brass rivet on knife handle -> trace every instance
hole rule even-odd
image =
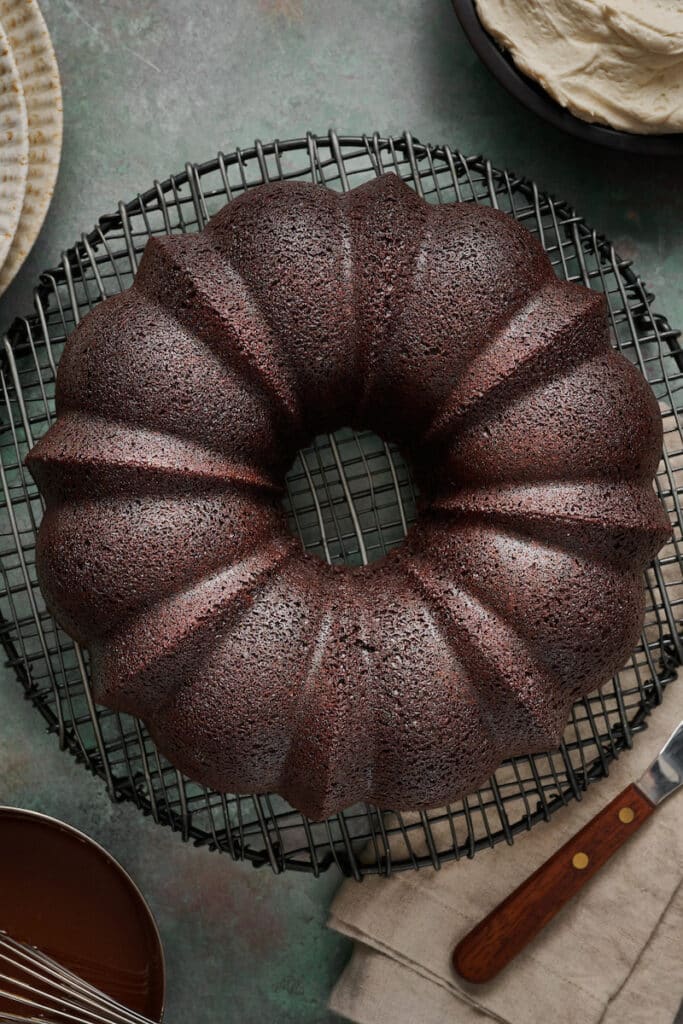
[[[625,824],[629,824],[634,820],[635,814],[633,808],[627,806],[622,808],[619,812],[618,816],[620,821]]]
[[[591,860],[585,852],[576,852],[572,858],[572,866],[578,870],[582,870],[586,868]]]

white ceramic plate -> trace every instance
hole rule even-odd
[[[10,43],[0,22],[0,266],[5,262],[18,226],[23,204],[26,185],[29,150],[27,111],[20,76]]]
[[[0,294],[4,291],[13,279],[33,245],[42,226],[53,193],[58,171],[62,144],[62,100],[58,66],[48,31],[36,0],[0,0],[0,19],[11,44],[23,88],[28,119],[29,153],[25,195],[19,223],[4,264],[0,270]]]

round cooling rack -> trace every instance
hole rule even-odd
[[[675,333],[662,315],[653,311],[653,298],[624,259],[564,203],[542,193],[534,183],[442,146],[426,146],[411,138],[328,136],[262,144],[187,167],[109,214],[39,279],[33,313],[15,322],[5,340],[2,359],[1,468],[6,510],[0,523],[0,635],[8,657],[28,696],[65,749],[103,780],[113,800],[131,800],[156,821],[176,829],[183,838],[277,870],[293,869],[321,873],[333,864],[352,877],[426,866],[474,855],[543,821],[607,773],[611,761],[630,746],[672,681],[683,656],[680,620],[683,606],[681,514],[683,440],[676,402],[683,388],[683,356]],[[396,173],[431,202],[478,202],[508,211],[540,238],[559,276],[605,293],[609,306],[613,343],[646,374],[662,406],[666,449],[657,477],[657,488],[674,524],[674,535],[646,574],[647,613],[641,642],[626,667],[598,692],[576,703],[559,749],[506,762],[483,788],[458,803],[430,812],[396,813],[360,804],[323,822],[308,821],[278,797],[221,795],[190,782],[158,754],[141,722],[94,705],[89,688],[87,655],[58,629],[43,604],[35,575],[35,535],[42,511],[39,495],[22,462],[28,450],[47,429],[52,418],[56,366],[67,335],[96,302],[129,286],[150,235],[198,231],[222,205],[247,189],[274,179],[309,180],[344,191],[388,170]],[[380,556],[401,540],[415,514],[415,497],[409,472],[398,451],[371,434],[343,430],[317,439],[299,457],[288,477],[287,513],[305,548],[333,562],[358,564]]]

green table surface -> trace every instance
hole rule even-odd
[[[29,309],[36,276],[103,213],[191,160],[201,160],[259,138],[290,137],[334,127],[341,133],[412,131],[419,139],[488,155],[495,164],[515,169],[575,205],[595,227],[611,236],[621,254],[632,258],[674,326],[683,324],[682,174],[679,162],[618,155],[568,138],[527,113],[487,75],[464,38],[447,0],[214,0],[41,0],[61,69],[64,100],[64,147],[59,181],[44,229],[28,261],[0,303],[0,324]],[[129,806],[112,806],[101,784],[60,751],[7,669],[0,675],[0,802],[35,808],[73,823],[105,845],[137,880],[159,921],[168,963],[167,1018],[171,1021],[310,1023],[332,1021],[325,1001],[349,954],[349,943],[325,929],[326,912],[340,876],[274,875],[186,845]]]

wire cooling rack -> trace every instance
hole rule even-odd
[[[652,306],[653,298],[623,258],[564,203],[541,192],[534,183],[442,146],[426,146],[411,138],[325,136],[262,144],[186,168],[108,214],[39,280],[32,314],[15,322],[5,340],[0,371],[2,390],[0,437],[5,508],[0,525],[0,632],[6,654],[28,696],[63,746],[104,782],[113,800],[131,800],[156,821],[177,830],[183,838],[280,871],[291,868],[319,874],[334,864],[354,878],[471,857],[546,818],[608,772],[610,762],[633,743],[682,661],[681,505],[673,474],[683,467],[683,441],[676,399],[683,386],[683,360],[676,333]],[[642,638],[627,667],[599,692],[576,704],[559,749],[507,762],[483,788],[457,804],[431,812],[401,815],[360,804],[321,823],[309,822],[278,797],[221,795],[190,782],[159,755],[140,721],[94,706],[89,689],[87,655],[59,630],[44,607],[35,576],[35,534],[42,512],[39,494],[22,464],[29,447],[48,429],[53,413],[55,371],[66,337],[94,304],[128,286],[150,235],[198,231],[223,204],[249,188],[274,179],[312,180],[343,191],[386,171],[394,171],[431,202],[482,202],[508,211],[540,238],[559,276],[605,293],[609,304],[613,343],[644,372],[662,403],[666,445],[656,484],[675,526],[674,536],[646,575],[647,613]],[[305,548],[333,562],[360,564],[380,556],[401,540],[415,514],[415,497],[409,472],[398,451],[372,434],[344,430],[318,439],[299,456],[288,478],[287,513]]]

